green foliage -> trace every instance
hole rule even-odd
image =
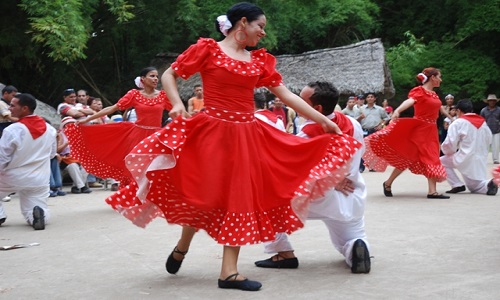
[[[20,6],[29,16],[30,25],[32,29],[30,33],[34,42],[48,49],[47,55],[55,61],[62,61],[69,64],[77,60],[86,58],[85,51],[91,32],[91,17],[84,12],[82,0],[47,0],[43,1],[27,0],[22,0]],[[132,6],[121,0],[107,0],[106,2],[110,7],[110,11],[117,15],[118,20],[125,21],[133,17],[128,11]],[[85,5],[90,8],[99,3],[95,1],[85,1]]]

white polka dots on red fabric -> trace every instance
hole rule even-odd
[[[389,141],[393,139],[397,139],[405,141],[414,145],[419,144],[412,141],[412,130],[408,130],[406,136],[401,136],[393,133],[396,126],[407,126],[401,123],[402,119],[400,120],[393,122],[383,130],[373,133],[365,138],[365,143],[366,149],[363,157],[365,164],[371,169],[381,172],[385,171],[389,165],[401,170],[409,169],[412,173],[422,175],[428,178],[435,178],[439,182],[446,180],[446,172],[443,166],[439,161],[439,152],[437,147],[436,152],[437,163],[433,164],[425,163],[424,160],[429,161],[428,154],[422,152],[423,157],[413,156],[400,150],[394,149]],[[414,118],[416,119],[407,119],[403,122],[422,122],[428,124],[433,128],[436,128],[435,120],[423,119]],[[437,129],[436,132],[429,131],[429,139],[437,138]]]
[[[176,161],[189,158],[183,157],[180,151],[191,137],[191,130],[200,126],[189,125],[179,117],[159,132],[138,145],[127,158],[127,165],[136,180],[133,184],[106,199],[109,204],[138,226],[144,227],[154,218],[162,216],[170,223],[192,226],[204,230],[218,243],[230,246],[238,246],[258,243],[273,240],[277,232],[291,233],[304,226],[299,217],[307,208],[310,201],[323,196],[325,191],[330,189],[343,179],[348,171],[346,162],[361,145],[350,137],[334,135],[328,138],[329,143],[324,155],[310,171],[308,176],[291,196],[287,205],[278,205],[262,211],[262,205],[251,205],[256,208],[249,211],[234,212],[218,207],[211,207],[208,202],[201,207],[185,201],[182,196],[184,192],[175,177],[183,175],[176,173]],[[253,114],[226,111],[208,107],[204,113],[207,117],[190,120],[204,119],[208,122],[224,123],[233,126],[255,126],[255,131],[261,131],[261,127],[270,130],[268,126],[261,125],[254,119]],[[159,168],[155,164],[158,159],[163,159],[166,165]],[[153,152],[144,152],[143,149],[151,149]],[[272,139],[269,135],[268,142],[272,144]],[[207,175],[200,174],[200,179]],[[191,170],[197,174],[198,170]]]

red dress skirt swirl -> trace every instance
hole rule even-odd
[[[281,75],[274,70],[275,59],[263,49],[252,51],[252,62],[235,61],[225,55],[213,39],[201,39],[177,59],[172,67],[183,79],[199,71],[203,81],[206,110],[189,119],[177,118],[167,126],[141,142],[126,158],[126,164],[133,176],[135,182],[106,199],[109,204],[139,226],[144,226],[157,216],[165,217],[169,223],[192,226],[204,230],[220,244],[238,246],[273,240],[276,232],[290,233],[304,226],[300,218],[306,218],[308,204],[343,179],[348,171],[348,162],[361,144],[349,136],[339,135],[325,135],[307,140],[283,132],[255,118],[253,111],[253,88],[257,86],[276,86],[281,84]]]
[[[412,173],[423,175],[428,178],[435,178],[439,182],[446,180],[446,172],[439,159],[440,155],[439,151],[440,147],[437,127],[436,122],[441,104],[439,98],[435,92],[427,91],[421,85],[411,90],[408,97],[415,100],[414,108],[415,113],[413,118],[400,118],[396,121],[391,122],[387,127],[366,137],[365,140],[366,151],[363,157],[366,165],[371,169],[382,172],[390,165],[401,170],[409,169]]]
[[[171,105],[163,90],[155,98],[147,98],[142,95],[139,90],[132,89],[116,103],[120,110],[124,110],[131,107],[135,108],[138,118],[136,122],[124,122],[94,125],[81,125],[77,126],[72,123],[65,126],[64,133],[68,138],[72,157],[76,158],[82,165],[86,171],[101,178],[113,178],[120,181],[120,185],[128,185],[131,179],[131,175],[125,164],[125,158],[136,145],[145,138],[160,129],[163,111],[171,109]]]

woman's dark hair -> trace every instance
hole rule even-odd
[[[139,74],[140,77],[142,77],[146,76],[149,72],[157,70],[155,67],[147,67],[143,69],[142,69]]]
[[[232,26],[229,30],[229,32],[233,30],[236,26],[236,23],[242,19],[240,18],[246,17],[247,21],[250,22],[257,20],[260,16],[264,15],[264,11],[259,7],[254,4],[246,2],[241,2],[234,5],[227,11],[226,15],[229,21],[231,22]],[[217,32],[222,33],[220,30],[218,21],[216,19],[215,25]]]

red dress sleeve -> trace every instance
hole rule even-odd
[[[267,53],[265,49],[261,49],[254,51],[254,56],[259,57],[263,62],[263,72],[256,85],[256,87],[263,87],[261,86],[270,87],[274,87],[278,86],[283,85],[282,79],[282,75],[275,69],[276,65],[276,59],[272,54]]]
[[[424,97],[425,97],[425,93],[422,86],[418,86],[409,91],[408,97],[410,100],[410,98],[414,100],[415,102],[416,103]]]
[[[133,89],[129,91],[115,104],[119,107],[118,108],[123,111],[124,110],[128,108],[130,108],[134,106],[135,92],[136,94],[137,90]]]
[[[212,39],[204,38],[200,38],[197,43],[190,46],[187,50],[180,54],[176,60],[171,66],[174,71],[183,79],[187,79],[194,74],[198,72],[202,69],[203,64],[207,62],[207,57],[210,53],[210,48],[216,47],[216,41]]]

